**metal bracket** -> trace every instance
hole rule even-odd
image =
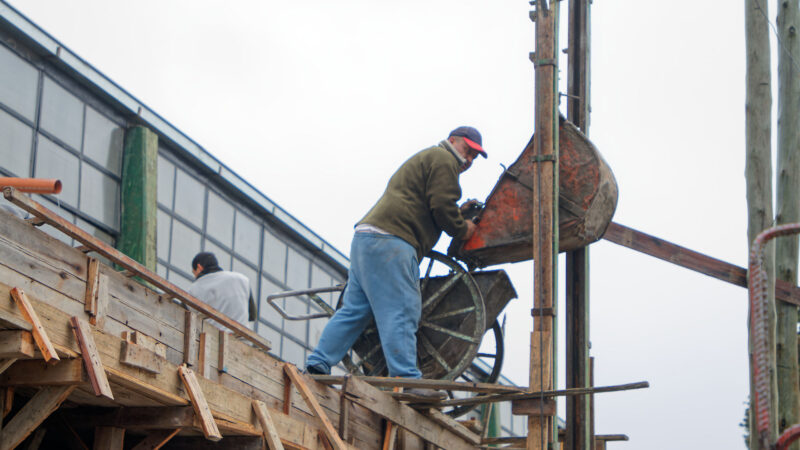
[[[549,161],[551,162],[555,162],[557,158],[556,158],[554,154],[548,154],[544,155],[536,155],[532,156],[532,162],[538,163],[541,162]]]

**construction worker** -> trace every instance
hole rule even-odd
[[[195,280],[188,290],[190,294],[225,315],[243,324],[256,319],[256,309],[250,285],[249,279],[243,275],[235,272],[223,271],[219,266],[216,256],[209,252],[201,252],[194,257],[191,264]],[[213,320],[208,321],[218,328],[229,331],[226,327]]]
[[[341,360],[374,316],[390,377],[422,378],[417,366],[416,335],[421,313],[421,298],[419,282],[419,262],[435,245],[443,231],[454,238],[467,240],[475,232],[475,224],[463,218],[457,202],[461,196],[459,174],[468,169],[479,154],[485,158],[481,135],[475,128],[463,126],[452,131],[447,139],[412,156],[392,176],[382,197],[356,226],[351,248],[349,276],[341,307],[326,325],[317,347],[306,360],[306,372],[313,374],[329,374],[332,367]],[[410,389],[405,392],[431,398],[442,398],[444,392],[430,389]]]

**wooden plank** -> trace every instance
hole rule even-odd
[[[47,364],[40,360],[19,360],[0,376],[0,385],[4,386],[23,387],[56,386],[84,385],[88,380],[81,360],[74,360],[64,360],[54,366]]]
[[[345,444],[341,439],[311,390],[308,386],[300,373],[298,372],[296,367],[290,364],[285,364],[284,367],[285,372],[296,388],[306,403],[312,409],[315,418],[324,432],[326,436],[335,450],[342,450],[346,448]]]
[[[544,331],[535,329],[531,334],[531,359],[536,358],[537,362],[531,361],[530,383],[531,391],[541,391],[550,390],[552,386],[552,376],[551,372],[552,366],[552,335],[551,330]],[[533,415],[528,417],[528,425],[527,446],[529,450],[533,448],[544,450],[552,440],[550,436],[552,432],[550,416],[543,416]]]
[[[449,416],[449,415],[443,413],[437,409],[429,408],[423,413],[428,417],[446,428],[463,439],[475,445],[479,445],[482,438],[470,430],[465,426]]]
[[[178,436],[170,441],[168,447],[171,450],[218,450],[222,449],[229,450],[263,450],[263,440],[260,436],[256,437],[230,436],[226,437],[223,443],[217,443],[206,440],[201,437],[187,436]],[[305,447],[294,447],[304,450],[309,450]]]
[[[284,448],[281,442],[279,435],[265,404],[258,400],[253,400],[252,404],[255,415],[262,429],[264,439],[270,450],[283,450]]]
[[[46,386],[39,390],[11,420],[6,425],[0,438],[0,450],[9,450],[15,448],[24,441],[27,436],[45,420],[51,413],[57,409],[76,387],[77,386]]]
[[[47,431],[47,429],[41,427],[37,428],[31,437],[28,441],[28,445],[26,446],[26,450],[38,450],[42,442]]]
[[[356,378],[351,378],[346,385],[346,393],[352,401],[388,420],[429,442],[439,447],[451,450],[473,448],[471,444],[435,422],[425,417],[408,406],[393,399],[387,394]]]
[[[145,334],[140,331],[134,330],[136,331],[130,332],[129,341],[150,351],[162,358],[166,359],[166,345]]]
[[[393,450],[396,442],[397,433],[398,427],[393,424],[392,422],[387,420],[386,423],[383,443],[382,450]],[[401,391],[401,387],[394,387],[392,390],[393,393],[397,393]]]
[[[0,359],[0,374],[4,373],[7,369],[13,365],[17,360],[16,358],[8,358],[4,359]]]
[[[15,287],[10,293],[21,313],[24,319],[32,325],[32,331],[33,337],[46,362],[54,364],[60,360],[36,312],[31,305],[24,291]]]
[[[182,430],[178,428],[173,430],[160,430],[151,432],[131,450],[157,450],[164,446],[168,442]]]
[[[215,309],[193,297],[187,292],[159,276],[128,256],[91,235],[77,226],[68,222],[56,214],[35,201],[11,188],[3,188],[3,194],[6,199],[35,216],[45,220],[50,225],[85,245],[94,251],[126,269],[136,273],[142,279],[152,284],[166,293],[182,301],[206,316],[215,320],[229,329],[267,351],[271,350],[271,343],[240,323],[224,315]]]
[[[535,391],[523,393],[501,394],[494,394],[464,398],[445,400],[436,403],[437,407],[472,405],[530,399],[543,397],[548,398],[563,396],[584,395],[589,394],[630,390],[648,388],[650,383],[643,381],[618,385],[584,388],[576,388],[557,390]]]
[[[447,380],[415,379],[366,376],[357,376],[358,379],[373,386],[378,387],[424,388],[466,392],[489,393],[504,393],[525,392],[526,389],[515,386],[507,386],[489,383],[465,382],[459,382]],[[345,380],[351,377],[330,375],[308,375],[316,382],[328,385],[334,385],[343,384]]]
[[[343,441],[349,442],[351,433],[350,428],[350,414],[352,407],[351,401],[347,398],[346,391],[346,387],[349,377],[345,377],[342,383],[342,387],[339,398],[340,413],[339,422],[339,434]]]
[[[114,399],[112,391],[110,386],[91,331],[90,325],[74,315],[70,320],[73,331],[81,349],[82,358],[85,364],[87,373],[91,382],[94,392],[96,396],[102,396],[112,400]]]
[[[98,312],[98,300],[100,276],[100,262],[95,258],[89,257],[88,262],[86,286],[86,291],[84,301],[84,310],[92,317],[96,317]]]
[[[0,333],[0,358],[33,358],[35,350],[35,344],[31,332],[22,330],[2,330]]]
[[[95,435],[93,450],[123,450],[125,430],[124,428],[112,427],[96,427],[94,435]]]
[[[512,414],[515,415],[542,416],[552,416],[556,414],[556,406],[555,399],[551,398],[540,399],[538,398],[532,398],[530,399],[521,399],[512,401]]]
[[[218,353],[218,363],[217,367],[219,372],[227,372],[226,363],[226,354],[228,346],[229,336],[227,332],[223,330],[219,330]]]
[[[197,366],[198,350],[198,319],[197,315],[192,312],[187,310],[185,313],[184,340],[184,345],[183,349],[184,353],[184,363],[189,366],[193,367]]]
[[[198,371],[201,376],[210,377],[210,340],[207,339],[208,334],[204,332],[200,333],[199,340],[198,370]]]
[[[142,430],[171,430],[179,428],[192,428],[195,422],[195,414],[191,406],[133,407],[111,408],[74,408],[70,410],[69,421],[78,425],[101,427],[115,427]]]
[[[120,363],[139,368],[148,372],[156,374],[161,372],[163,359],[153,352],[131,342],[123,341],[121,345]]]
[[[207,440],[217,441],[222,438],[202,390],[193,372],[187,366],[179,366],[178,371],[187,393],[191,399],[191,403],[196,415],[199,420],[201,428]]]

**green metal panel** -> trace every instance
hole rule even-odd
[[[152,271],[156,271],[157,191],[157,160],[158,138],[154,132],[144,126],[137,126],[126,130],[122,172],[121,195],[121,225],[117,248]]]

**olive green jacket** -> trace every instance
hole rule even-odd
[[[457,204],[461,196],[459,181],[460,167],[462,162],[448,141],[443,141],[437,145],[419,152],[403,163],[391,178],[381,198],[358,224],[370,224],[404,240],[415,247],[419,261],[431,250],[438,240],[442,231],[453,237],[460,238],[466,234],[468,228]]]

